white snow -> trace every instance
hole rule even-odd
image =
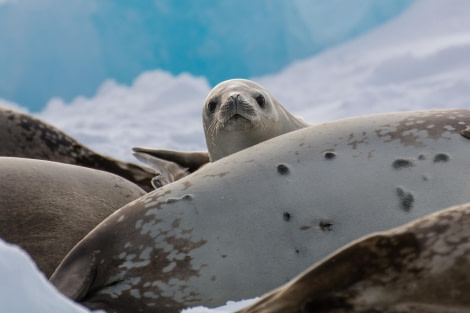
[[[0,275],[1,279],[0,288],[0,312],[5,313],[25,312],[44,313],[56,312],[67,313],[84,313],[88,311],[68,299],[57,292],[49,283],[45,276],[39,272],[36,266],[29,256],[22,250],[18,247],[7,243],[0,239]]]
[[[470,108],[470,2],[463,0],[419,0],[402,15],[376,30],[356,40],[326,52],[321,55],[292,65],[274,76],[254,78],[266,87],[292,112],[310,122],[315,123],[351,116],[378,112],[457,107]],[[69,103],[56,99],[51,100],[44,111],[37,115],[50,122],[97,151],[123,159],[133,160],[129,150],[134,146],[147,146],[189,150],[204,149],[204,143],[200,111],[209,86],[205,79],[182,75],[175,77],[158,70],[140,74],[131,86],[120,85],[106,80],[93,98],[78,98]],[[55,293],[22,252],[0,241],[0,275],[4,283],[0,283],[0,312],[40,312],[45,311],[80,312],[80,310]],[[231,306],[211,310],[200,308],[184,311],[193,313],[226,312],[236,310]],[[19,106],[1,100],[0,105]]]

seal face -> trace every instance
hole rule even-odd
[[[261,313],[334,312],[340,313],[355,312],[404,313],[427,312],[435,313],[442,312],[470,312],[470,202],[432,214],[400,227],[368,236],[344,247],[302,273],[290,282],[263,296],[256,302],[237,313]]]
[[[274,137],[309,126],[302,120],[293,116],[262,86],[250,80],[238,79],[231,79],[223,82],[214,87],[207,97],[203,109],[203,123],[207,146],[211,162],[243,149]]]

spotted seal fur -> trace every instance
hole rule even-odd
[[[151,181],[155,175],[155,171],[151,169],[131,163],[120,161],[100,154],[93,151],[58,129],[42,121],[27,114],[12,110],[0,107],[0,156],[29,158],[34,159],[48,160],[87,167],[110,172],[125,178],[135,183],[145,190],[150,191],[154,189],[151,184]]]
[[[50,279],[63,294],[91,308],[117,313],[133,311],[173,313],[194,305],[218,306],[228,301],[258,296],[287,282],[300,272],[351,241],[373,232],[387,230],[453,205],[470,202],[470,141],[459,133],[470,124],[470,111],[461,109],[391,113],[356,117],[303,128],[268,140],[208,164],[194,173],[154,191],[127,205],[105,220],[86,236],[66,257]]]
[[[470,311],[470,203],[453,207],[430,215],[391,230],[370,235],[346,246],[304,272],[287,284],[267,294],[253,304],[236,313],[288,313],[333,312],[338,313],[361,312],[392,313],[461,313]]]

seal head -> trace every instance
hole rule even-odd
[[[262,86],[252,81],[243,79],[231,79],[223,82],[214,87],[207,97],[203,109],[203,125],[210,159],[212,162],[231,154],[261,142],[283,134],[309,126],[307,123],[291,114]]]

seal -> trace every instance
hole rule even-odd
[[[353,240],[374,232],[390,229],[448,207],[470,201],[470,141],[460,134],[470,123],[470,109],[391,113],[357,117],[306,127],[268,140],[208,164],[194,173],[156,190],[125,206],[99,224],[66,256],[51,278],[51,282],[64,294],[90,308],[120,313],[132,311],[151,312],[158,308],[160,313],[177,312],[186,307],[201,305],[213,307],[225,304],[227,300],[246,299],[261,295],[287,282],[304,270]]]
[[[146,191],[150,191],[154,189],[151,184],[151,181],[155,175],[155,171],[149,168],[140,166],[132,163],[124,162],[102,155],[93,151],[58,129],[46,123],[27,114],[0,107],[0,156],[29,158],[53,161],[82,166],[110,172],[120,176],[138,185]]]
[[[92,229],[117,209],[147,193],[136,185],[114,174],[83,167],[48,161],[20,158],[0,157],[0,237],[11,243],[15,243],[25,249],[35,261],[42,272],[49,277],[69,250]]]
[[[261,299],[237,313],[262,313],[333,312],[341,313],[352,312],[404,313],[425,312],[470,312],[470,253],[470,203],[463,205],[452,207],[391,230],[370,235],[344,247],[310,268],[287,284],[265,295]]]
[[[191,173],[198,169],[209,161],[213,162],[241,150],[277,136],[306,127],[311,125],[294,116],[272,96],[270,92],[260,85],[252,81],[244,79],[232,79],[220,83],[213,88],[206,98],[202,111],[204,132],[209,156],[202,152],[184,152],[168,150],[143,148],[137,147],[133,149],[137,158],[158,170],[161,168],[163,173],[167,172],[168,164],[157,160],[151,161],[155,158],[162,159],[167,162],[174,162],[173,167],[178,166],[181,171]],[[171,182],[174,177],[170,177],[163,174],[163,181]],[[144,153],[149,155],[143,158]]]
[[[216,85],[210,92],[205,101],[203,111],[203,125],[209,157],[212,162],[231,154],[264,141],[283,134],[309,126],[301,119],[294,116],[286,109],[262,86],[252,81],[243,79],[231,79]]]

